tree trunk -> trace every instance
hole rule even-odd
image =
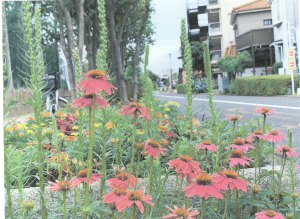
[[[68,47],[65,40],[65,39],[63,27],[63,13],[62,9],[61,4],[57,4],[58,19],[59,23],[60,35],[60,43],[64,54],[67,61],[68,70],[70,89],[71,93],[71,97],[72,101],[76,99],[76,91],[75,89],[76,85],[76,81],[74,73],[74,71],[72,63],[72,53],[71,51],[75,48],[74,44],[73,27],[71,32],[69,29],[70,28],[67,28],[68,36]],[[59,2],[62,0],[58,0]],[[66,17],[66,21],[68,20]],[[71,22],[71,20],[68,21]],[[73,38],[73,42],[72,40]]]
[[[133,101],[136,102],[137,102],[138,89],[138,82],[137,67],[139,63],[139,57],[140,53],[141,41],[142,35],[146,26],[146,22],[147,22],[149,16],[150,2],[147,0],[146,3],[146,9],[142,22],[143,22],[140,29],[138,33],[138,35],[135,41],[136,41],[136,46],[135,55],[133,59],[132,65],[133,71],[133,78],[134,82],[133,91]],[[146,81],[145,82],[146,84]]]
[[[81,66],[81,70],[83,69],[82,62],[83,58],[83,54],[84,36],[84,1],[86,0],[77,0],[77,9],[78,7],[77,16],[78,36],[78,43],[79,55]]]

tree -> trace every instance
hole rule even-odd
[[[236,58],[236,72],[240,72],[242,74],[245,70],[247,68],[251,67],[252,65],[253,60],[249,52],[248,51],[244,51],[240,53],[239,52]]]
[[[174,79],[177,83],[178,77],[178,73],[176,72],[175,71],[172,75],[173,81]]]

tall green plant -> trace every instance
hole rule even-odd
[[[216,123],[216,116],[213,102],[212,89],[212,78],[211,67],[210,58],[210,54],[207,42],[205,41],[203,42],[204,56],[204,65],[205,71],[207,78],[207,84],[208,94],[210,110],[212,115],[213,122],[212,124],[212,128]]]
[[[29,81],[27,80],[24,81],[32,91],[32,98],[28,101],[34,110],[34,116],[36,120],[37,130],[36,134],[38,142],[38,164],[39,184],[41,196],[40,195],[41,205],[41,218],[44,219],[46,218],[46,202],[44,194],[45,187],[44,180],[43,169],[44,161],[44,157],[42,141],[42,130],[43,128],[41,124],[42,122],[41,114],[43,97],[42,92],[43,85],[42,82],[43,70],[42,55],[42,51],[40,46],[42,37],[41,30],[41,23],[40,19],[41,13],[41,9],[39,5],[36,5],[34,11],[34,29],[33,27],[31,17],[30,6],[28,1],[23,2],[24,10],[25,36],[25,40],[27,44],[28,48],[28,55],[25,60],[30,67],[30,75],[26,74],[30,77]],[[33,36],[33,30],[35,34]]]
[[[186,71],[186,88],[187,100],[188,102],[186,108],[186,118],[188,122],[189,126],[190,134],[190,139],[192,139],[193,132],[192,113],[192,70],[193,72],[192,65],[193,67],[192,60],[191,49],[186,32],[186,23],[185,19],[181,19],[181,34],[182,40],[184,44],[184,57],[185,63],[184,63]],[[192,155],[194,154],[193,152],[194,148],[193,146]]]
[[[148,64],[149,52],[149,45],[146,45],[145,49],[145,53],[144,68],[144,93],[143,97],[145,105],[148,107],[150,107],[149,104],[149,83],[147,83],[148,79],[148,73],[147,68]]]

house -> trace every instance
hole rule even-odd
[[[271,6],[272,17],[273,23],[274,40],[270,45],[270,47],[274,48],[275,54],[275,62],[283,62],[283,67],[279,73],[283,74],[287,73],[287,57],[286,53],[288,47],[291,47],[296,45],[295,29],[298,28],[299,31],[299,15],[298,11],[299,5],[299,1],[295,0],[268,0],[268,2]],[[289,43],[289,38],[291,42]],[[296,73],[297,71],[293,72]]]
[[[245,76],[267,74],[267,67],[273,65],[275,59],[274,54],[274,49],[269,46],[274,40],[273,33],[272,17],[271,10],[271,6],[268,2],[268,0],[256,0],[251,2],[241,5],[232,9],[231,14],[230,24],[233,25],[236,46],[236,52],[248,51],[251,55],[253,59],[253,65],[252,69],[246,69],[246,72],[242,75]]]

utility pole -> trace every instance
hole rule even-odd
[[[289,48],[293,46],[291,42],[291,23],[289,22],[287,23],[288,33],[288,44],[289,44],[288,46]],[[292,91],[292,95],[294,95],[294,81],[293,70],[289,70],[291,75]]]
[[[169,54],[170,60],[170,66],[171,80],[171,93],[172,91],[172,87],[173,83],[172,78],[172,74],[171,61],[171,54]]]

